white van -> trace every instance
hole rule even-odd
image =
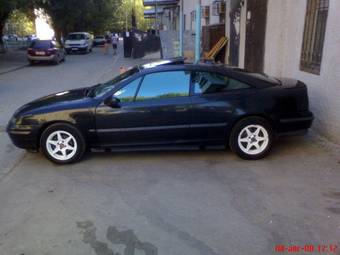
[[[93,43],[93,37],[90,33],[86,32],[72,32],[74,33],[69,33],[67,37],[66,38],[64,45],[65,49],[68,54],[74,52],[81,52],[88,53],[92,51]]]

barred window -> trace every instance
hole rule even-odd
[[[321,63],[322,61],[322,54],[325,35],[326,26],[329,6],[329,0],[307,0],[307,6],[305,20],[303,39],[301,56],[300,65],[300,70],[308,72],[315,74],[320,74]]]

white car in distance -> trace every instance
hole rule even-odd
[[[68,54],[75,52],[79,52],[88,53],[92,51],[93,43],[93,37],[90,33],[86,32],[72,32],[74,33],[69,33],[67,37],[66,38],[64,45],[65,49]]]

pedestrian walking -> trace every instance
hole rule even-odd
[[[117,35],[118,34],[113,34],[112,39],[111,37],[111,41],[113,49],[113,55],[116,55],[117,53],[118,43],[119,39]]]
[[[109,54],[108,53],[111,42],[111,38],[110,33],[107,33],[105,37],[104,52],[105,55]]]

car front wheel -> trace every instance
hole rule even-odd
[[[255,160],[260,159],[264,157],[269,153],[272,146],[273,140],[273,132],[271,126],[265,119],[258,117],[248,117],[238,122],[233,129],[231,133],[230,140],[230,146],[232,150],[239,156],[244,159],[251,160]]]
[[[41,137],[40,144],[42,150],[46,157],[53,162],[59,164],[66,164],[75,162],[81,159],[85,151],[86,144],[83,137],[79,131],[73,126],[68,124],[61,123],[57,123],[50,126],[43,132]]]

